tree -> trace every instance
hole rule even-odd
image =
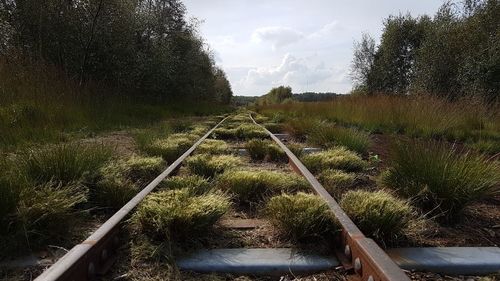
[[[351,70],[350,75],[353,81],[356,88],[365,88],[368,83],[370,73],[372,69],[375,56],[376,52],[375,40],[367,33],[363,33],[362,38],[360,42],[354,42],[354,56],[351,65]]]

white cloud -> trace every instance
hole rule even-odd
[[[320,38],[327,37],[334,34],[334,32],[341,29],[341,27],[339,23],[335,20],[325,25],[318,30],[312,33],[307,37],[312,38]]]
[[[271,42],[273,49],[275,49],[297,42],[305,37],[303,33],[294,29],[286,27],[276,26],[271,26],[267,27],[259,28],[254,31],[252,35],[252,41],[256,42],[267,41]]]

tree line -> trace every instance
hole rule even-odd
[[[364,33],[360,42],[355,42],[351,73],[355,86],[353,92],[369,94],[379,93],[400,94],[428,94],[444,97],[452,100],[468,96],[477,96],[487,101],[497,101],[500,88],[500,5],[498,0],[466,0],[460,3],[446,2],[433,17],[427,16],[414,17],[408,14],[387,17],[384,22],[384,29],[378,46],[370,35]]]
[[[216,101],[228,104],[233,93],[223,70],[216,66],[212,55],[198,32],[198,21],[187,19],[185,6],[178,0],[0,0],[0,56],[3,62],[12,63],[43,63],[57,66],[72,79],[82,85],[90,81],[99,81],[120,89],[122,94],[128,94],[155,101],[196,100]]]

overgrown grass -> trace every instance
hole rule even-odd
[[[161,187],[169,190],[182,189],[186,188],[190,189],[193,194],[203,194],[211,190],[212,190],[212,185],[209,180],[200,176],[196,175],[192,175],[188,176],[176,176],[165,179],[162,184]]]
[[[330,169],[322,171],[319,175],[318,179],[329,193],[336,198],[340,198],[341,194],[345,192],[349,188],[355,184],[356,176],[354,173],[348,173],[340,170]]]
[[[230,147],[225,141],[221,140],[207,139],[197,147],[196,151],[197,153],[214,154],[225,154],[230,153]]]
[[[180,189],[176,190],[161,191],[150,195],[144,200],[133,215],[132,220],[139,225],[144,232],[160,239],[170,239],[178,241],[182,241],[186,238],[192,239],[197,236],[207,234],[207,232],[213,225],[230,207],[230,202],[227,197],[219,193],[211,193],[197,196],[192,194],[190,189]]]
[[[263,122],[263,126],[268,130],[273,133],[280,133],[284,130],[284,126],[283,124],[268,122],[264,123]]]
[[[324,200],[318,196],[300,192],[294,195],[289,195],[285,194],[273,197],[269,201],[266,207],[266,214],[274,225],[290,238],[294,240],[301,240],[313,237],[327,237],[332,236],[339,229],[332,213]]]
[[[40,148],[32,148],[22,152],[19,158],[21,169],[26,175],[34,181],[40,183],[51,181],[58,181],[66,183],[82,180],[84,176],[89,176],[94,173],[111,157],[112,153],[111,149],[103,145],[93,144],[95,145],[86,145],[74,143],[64,143]]]
[[[256,138],[264,139],[270,137],[260,126],[253,124],[245,123],[233,128],[227,128],[232,126],[230,124],[225,127],[215,129],[213,134],[214,138],[227,139],[235,139],[244,140]]]
[[[370,143],[370,138],[368,134],[352,128],[344,128],[322,122],[310,129],[307,137],[307,141],[312,144],[328,148],[336,146],[343,146],[358,153],[366,154]]]
[[[190,171],[194,174],[204,177],[209,178],[213,178],[215,175],[223,173],[225,170],[233,168],[237,166],[242,163],[242,160],[238,157],[230,155],[214,155],[201,154],[192,156],[186,159],[186,164]]]
[[[413,217],[414,213],[409,203],[405,201],[398,199],[384,191],[371,192],[358,190],[359,191],[348,191],[342,198],[340,202],[341,207],[346,213],[360,229],[365,235],[387,242],[396,240],[401,237]]]
[[[309,186],[306,180],[299,175],[273,171],[237,170],[239,171],[230,171],[223,174],[218,178],[218,186],[223,190],[229,191],[237,196],[238,200],[243,203],[256,203],[263,200],[272,195],[284,192],[293,192],[307,190]]]
[[[427,95],[407,97],[403,96],[373,95],[375,96],[351,96],[339,97],[329,102],[295,103],[263,106],[257,110],[268,116],[283,115],[287,117],[297,117],[294,122],[304,124],[297,124],[292,131],[299,135],[309,127],[307,119],[326,120],[336,122],[342,125],[354,125],[369,131],[378,132],[402,133],[412,136],[418,136],[428,138],[445,138],[449,140],[459,140],[469,142],[489,140],[496,143],[500,142],[500,112],[498,104],[487,105],[477,101],[465,100],[452,102]]]
[[[285,152],[276,144],[268,140],[254,139],[249,141],[245,144],[245,148],[248,152],[252,160],[260,161],[264,160],[273,161],[286,161],[287,159]]]
[[[499,193],[500,175],[500,168],[497,160],[489,160],[484,156],[468,151],[461,151],[449,146],[448,144],[435,142],[408,141],[395,143],[391,150],[391,167],[383,175],[381,180],[384,185],[394,189],[405,197],[411,198],[425,210],[432,210],[433,214],[444,215],[446,220],[450,221],[458,218],[461,211],[473,201]]]
[[[178,134],[173,134],[166,138],[162,139],[157,139],[153,141],[145,147],[145,151],[150,155],[157,156],[161,156],[167,163],[171,163],[177,159],[181,155],[191,147],[198,137],[199,136],[191,134],[183,133],[176,133]]]
[[[336,169],[345,171],[350,172],[355,172],[363,170],[368,164],[360,158],[355,152],[350,151],[343,147],[336,147],[325,151],[317,152],[305,155],[301,159],[304,164],[311,172],[316,173],[326,169]]]

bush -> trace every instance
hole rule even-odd
[[[162,191],[149,195],[140,205],[132,217],[132,221],[136,222],[144,232],[152,234],[156,238],[163,239],[167,238],[180,239],[180,241],[185,238],[193,239],[193,236],[206,234],[207,232],[220,217],[226,213],[230,206],[230,202],[227,197],[218,193],[211,193],[197,196],[192,194],[189,189],[174,190]]]
[[[142,186],[148,183],[161,173],[164,169],[165,163],[161,157],[144,157],[134,156],[126,160],[120,160],[111,162],[99,170],[100,178],[94,191],[95,201],[103,206],[115,208],[119,208],[135,196]]]
[[[67,183],[80,180],[89,175],[95,173],[111,156],[112,152],[108,147],[101,145],[86,145],[71,143],[52,145],[44,148],[36,149],[31,149],[21,154],[20,161],[21,168],[26,174],[30,178],[38,183],[53,181]]]
[[[356,175],[352,173],[347,173],[343,171],[339,170],[331,169],[327,169],[319,174],[319,180],[329,193],[336,198],[339,198],[342,193],[348,188],[352,187],[355,182]]]
[[[463,208],[474,201],[489,195],[498,194],[500,181],[500,170],[498,162],[488,160],[485,156],[467,151],[458,151],[444,143],[411,141],[396,143],[391,149],[391,167],[382,175],[381,180],[383,184],[396,190],[405,197],[412,198],[426,210],[431,210],[435,213],[445,215],[447,220],[455,219]]]
[[[318,125],[312,128],[309,133],[307,139],[310,143],[328,148],[338,145],[343,146],[349,149],[363,154],[366,153],[370,144],[370,139],[369,135],[363,132],[354,129],[348,128],[337,127],[333,125],[329,125],[324,123],[319,123]]]
[[[176,176],[165,179],[162,184],[162,187],[171,190],[188,188],[195,194],[203,194],[211,190],[212,186],[207,179],[200,176],[194,175],[188,176]]]
[[[266,207],[266,214],[274,225],[287,235],[296,240],[300,240],[306,238],[322,236],[327,237],[331,235],[338,230],[333,214],[324,200],[315,195],[300,192],[295,195],[289,195],[285,194],[273,197],[269,201]]]
[[[409,204],[405,201],[396,198],[388,193],[383,191],[372,192],[359,190],[357,191],[348,191],[342,198],[340,204],[342,208],[346,213],[360,229],[364,233],[368,236],[387,241],[389,239],[396,239],[401,236],[412,218],[413,212]]]
[[[192,145],[199,136],[188,134],[174,134],[165,139],[159,139],[155,140],[148,145],[145,149],[148,154],[155,156],[161,156],[168,163],[173,162],[192,146]]]
[[[197,153],[218,154],[224,154],[229,153],[230,149],[228,144],[224,141],[220,140],[206,139],[203,143],[198,146],[196,150]]]
[[[327,149],[329,150],[309,154],[302,157],[302,161],[309,170],[314,173],[319,172],[325,169],[337,169],[346,171],[350,172],[354,172],[363,170],[368,164],[360,158],[357,154],[342,147],[336,147],[338,148]]]
[[[295,192],[301,190],[305,190],[309,188],[308,182],[301,176],[294,174],[272,171],[265,171],[241,170],[239,171],[232,171],[222,174],[218,179],[218,186],[223,189],[231,192],[237,195],[239,201],[247,203],[254,203],[264,199],[268,196],[282,192]]]
[[[241,164],[242,162],[240,158],[235,156],[229,155],[214,155],[200,154],[189,157],[190,158],[186,159],[186,163],[190,171],[195,174],[203,177],[210,178],[214,177],[217,174],[223,173],[226,170],[237,166]]]

